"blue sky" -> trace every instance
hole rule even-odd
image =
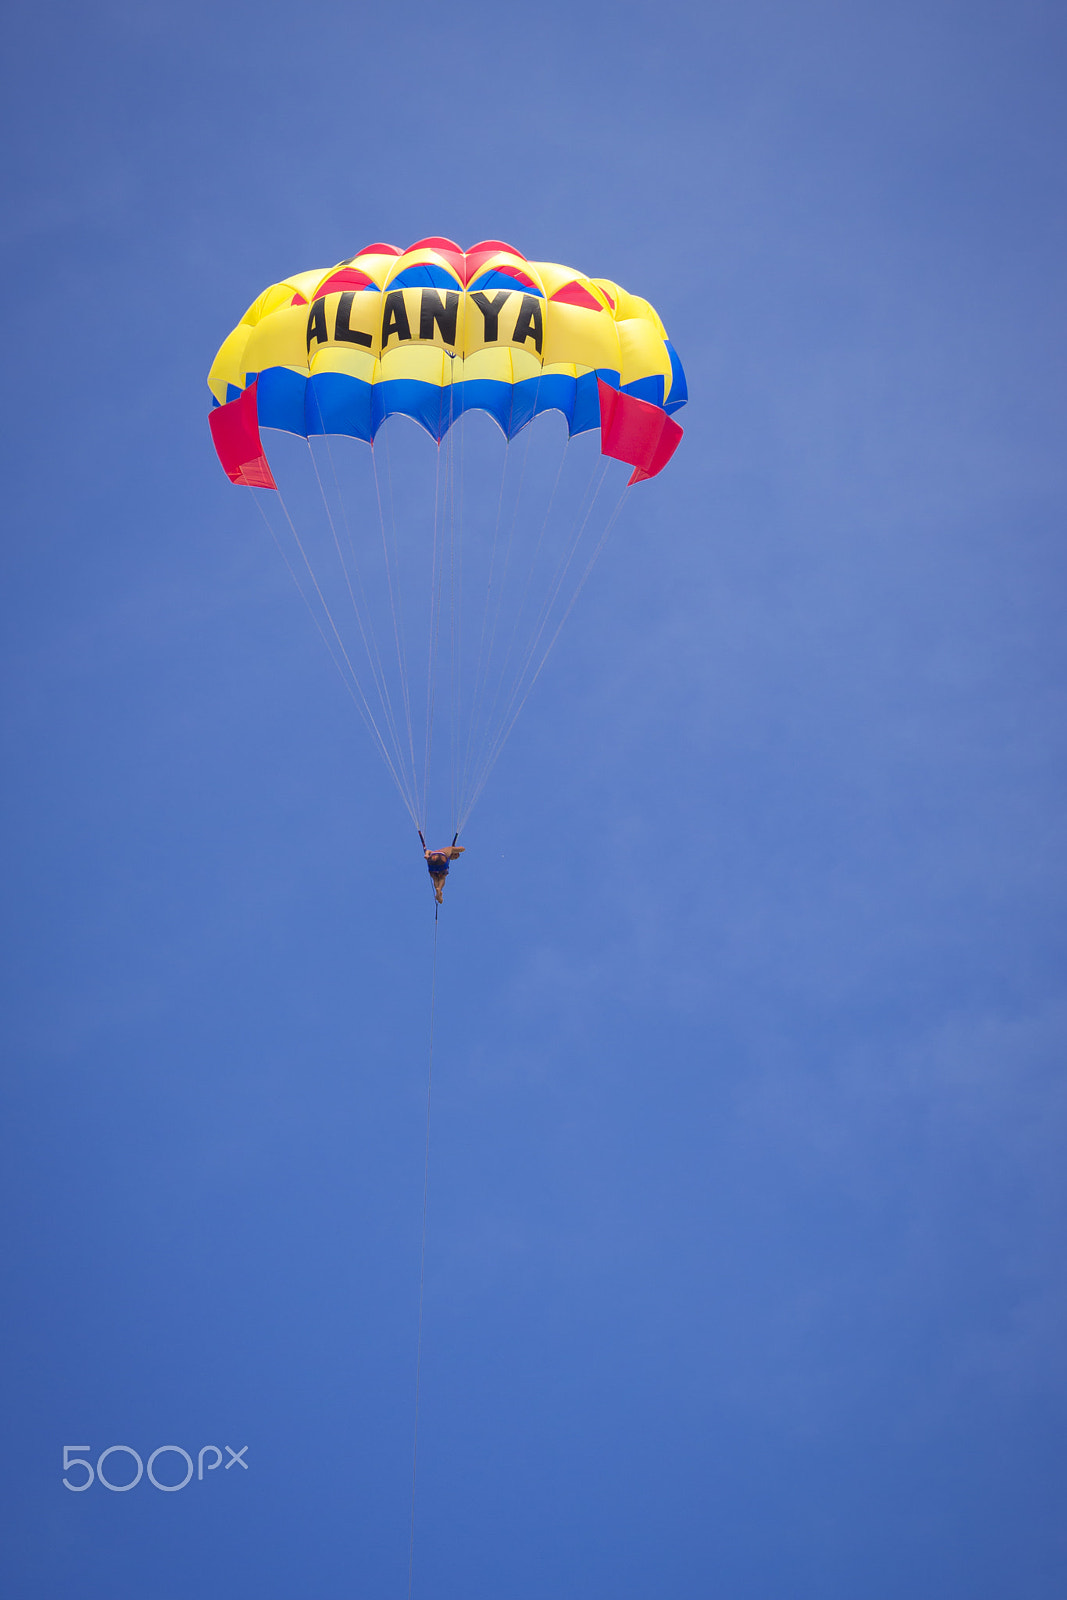
[[[686,365],[691,397],[677,460],[632,500],[474,816],[442,921],[415,1593],[424,1597],[1039,1600],[1065,1592],[1064,1430],[1063,263],[1064,23],[1048,4],[473,7],[37,5],[7,19],[4,315],[11,371],[4,416],[5,1134],[6,1591],[27,1599],[405,1594],[431,917],[409,824],[249,502],[221,473],[207,438],[205,374],[217,345],[255,293],[289,271],[340,260],[369,239],[495,238],[615,279],[655,302]],[[63,1489],[62,1446],[249,1446],[247,1460],[176,1493]]]

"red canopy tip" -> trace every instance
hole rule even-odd
[[[408,247],[407,253],[419,249],[431,249],[446,253],[464,255],[462,247],[455,242],[446,238],[433,236],[421,239]]]
[[[481,241],[471,246],[467,251],[467,255],[503,252],[509,253],[524,261],[527,259],[522,252],[515,247],[503,241],[490,239]]]

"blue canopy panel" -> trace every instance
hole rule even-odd
[[[510,440],[537,415],[554,410],[565,416],[571,436],[600,427],[598,379],[618,391],[621,374],[611,369],[594,370],[574,378],[558,373],[510,384],[499,380],[474,379],[443,385],[410,379],[394,379],[372,384],[348,374],[320,373],[308,378],[286,367],[272,367],[257,374],[258,425],[306,437],[338,433],[370,442],[388,416],[405,415],[417,422],[439,442],[455,420],[467,410],[487,411]],[[662,405],[663,379],[659,378],[628,384],[624,391]],[[659,385],[657,394],[644,393],[649,381]]]
[[[664,340],[670,358],[672,373],[672,380],[670,390],[663,404],[666,411],[670,414],[685,405],[688,399],[687,384],[682,364],[674,348],[669,340]]]
[[[662,374],[654,374],[634,380],[621,386],[621,392],[662,408],[664,404],[664,379]]]
[[[432,263],[417,263],[405,268],[389,281],[387,287],[389,291],[404,288],[429,287],[457,290],[463,288],[456,275],[443,266]]]
[[[470,292],[502,288],[511,291],[519,290],[540,299],[545,299],[543,292],[526,273],[521,274],[514,271],[487,270],[473,280],[467,287]]]

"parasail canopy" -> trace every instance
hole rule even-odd
[[[435,236],[403,250],[376,242],[331,268],[297,273],[261,293],[223,343],[209,372],[211,432],[229,479],[252,489],[339,671],[370,729],[416,826],[425,831],[435,783],[451,792],[449,833],[463,826],[616,518],[628,485],[656,476],[673,456],[683,431],[672,416],[688,399],[683,369],[653,306],[614,283],[556,263],[532,262],[502,240],[484,240],[469,250]],[[618,470],[616,462],[632,468],[613,507],[600,511]],[[432,777],[430,766],[447,749],[448,782]],[[526,441],[517,460],[510,443],[522,432]],[[261,430],[275,430],[268,457]]]
[[[464,411],[487,411],[509,439],[545,410],[563,413],[571,436],[601,427],[604,452],[635,466],[634,481],[657,474],[675,451],[682,431],[670,417],[688,399],[683,370],[654,307],[605,278],[591,279],[562,264],[531,262],[502,241],[484,241],[466,252],[445,238],[428,238],[405,250],[375,243],[333,268],[299,273],[263,291],[222,345],[209,373],[216,449],[232,481],[269,488],[269,469],[258,443],[257,425],[300,435],[339,434],[371,442],[389,415],[407,415],[439,441]]]

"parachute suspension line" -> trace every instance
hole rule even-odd
[[[386,527],[377,460],[376,443],[371,443],[372,466],[381,528],[383,548],[394,635],[411,764],[413,793],[417,794],[418,789],[409,683],[403,639],[402,611],[399,593],[400,562],[397,555],[395,583]],[[383,434],[390,505],[390,520],[394,552],[397,546],[395,507],[392,491],[391,468],[387,435]]]
[[[502,681],[498,686],[498,696],[506,691],[504,722],[508,717],[508,709],[520,693],[525,676],[582,536],[589,517],[595,505],[599,485],[593,487],[601,457],[596,457],[593,462],[588,480],[579,501],[577,511],[566,535],[564,550],[552,575],[548,592],[536,616],[531,637],[523,648],[521,663],[508,690]],[[468,773],[464,789],[464,803],[461,809],[462,825],[466,822],[496,758],[492,753],[498,742],[495,729],[498,725],[491,717],[485,728],[478,761]],[[566,446],[560,472],[566,460]]]
[[[309,599],[257,493],[253,489],[253,496],[267,528],[350,697],[353,701],[373,738],[377,741],[380,751],[407,811],[417,825],[415,811],[400,773],[394,764],[344,647],[311,569],[280,491],[275,491],[301,554],[348,670],[347,675]]]
[[[520,679],[536,650],[539,638],[548,624],[551,613],[561,591],[606,478],[609,464],[601,457],[594,457],[589,476],[577,508],[568,539],[552,577],[547,595],[542,603],[533,637],[526,647]],[[602,465],[599,480],[597,470]]]
[[[399,761],[400,746],[386,680],[371,620],[344,496],[342,492],[328,432],[324,428],[321,436],[326,448],[338,504],[344,524],[352,563],[367,619],[367,631],[364,630],[363,619],[353,591],[348,565],[340,545],[334,520],[310,437],[306,441],[333,539],[377,690],[393,736]],[[316,408],[318,412],[320,425],[324,424],[321,408],[315,393]]]
[[[429,618],[429,640],[427,650],[427,669],[424,754],[422,781],[421,811],[424,818],[428,818],[428,801],[432,747],[435,669],[439,606],[438,558],[439,546],[440,440],[436,441],[430,575]]]
[[[346,562],[340,549],[339,555],[380,701],[389,726],[397,761],[401,763],[399,734],[380,651],[371,618],[371,612],[363,582],[344,495],[341,489],[329,435],[324,433],[322,437],[326,447],[338,503],[340,509],[362,606],[362,613],[353,593]],[[312,458],[336,547],[338,541],[317,462],[312,449]]]
[[[605,462],[599,480],[595,481],[601,458],[595,458],[568,537],[569,543],[558,561],[546,598],[542,603],[533,634],[525,648],[521,666],[514,685],[512,697],[517,694],[549,621],[583,537],[608,471],[608,466]]]
[[[420,1254],[413,1444],[411,1504],[409,1547],[408,1599],[412,1598],[416,1499],[418,1430],[423,1336],[424,1292],[427,1229],[431,1110],[437,957],[438,943],[438,907],[435,902],[434,932],[430,1008],[429,1047],[427,1081],[424,1171]]]
[[[415,819],[413,799],[408,790],[403,772],[393,763],[371,709],[303,547],[281,492],[275,491],[296,545],[300,553],[347,670],[342,665],[264,509],[261,501],[255,496],[262,515],[299,593],[305,604],[349,695],[353,700],[378,746],[409,814]]]
[[[458,782],[460,717],[462,702],[461,665],[462,623],[462,552],[458,545],[455,488],[455,450],[454,429],[450,427],[448,436],[447,485],[449,512],[449,589],[450,611],[450,772],[451,824],[455,827],[459,801]]]
[[[523,651],[521,664],[513,682],[505,706],[502,723],[510,729],[514,721],[510,716],[511,709],[522,690],[523,683],[585,530],[607,471],[606,463],[594,489],[597,471],[603,457],[595,458],[562,554],[553,574],[548,594],[537,615],[532,636]],[[464,786],[460,826],[465,826],[502,747],[502,742],[491,724],[486,730],[479,762],[468,774]]]
[[[501,613],[506,592],[515,534],[528,462],[541,380],[539,374],[535,388],[533,414],[524,426],[525,438],[518,479],[512,498],[511,516],[501,573],[497,586],[491,631],[485,661],[485,670],[482,683],[483,697],[482,709],[475,708],[472,713],[469,750],[477,751],[483,742],[478,725],[480,721],[484,724],[486,738],[491,727],[492,711],[500,692],[500,676],[493,671],[493,661]],[[483,715],[486,698],[492,685],[496,685],[488,712]]]
[[[499,671],[495,675],[496,686],[491,705],[484,721],[484,736],[479,741],[477,758],[470,764],[474,773],[478,774],[492,744],[492,730],[495,724],[496,712],[501,696],[507,692],[509,682],[508,671],[517,642],[521,625],[556,496],[567,459],[570,436],[568,429],[556,474],[529,562],[518,606],[516,610],[509,640]],[[532,435],[527,436],[527,456]],[[517,518],[519,501],[516,496],[515,513]]]
[[[510,456],[510,436],[505,436],[498,500],[492,538],[488,577],[482,616],[479,644],[464,754],[459,779],[459,792],[461,800],[466,789],[468,772],[472,756],[472,746],[477,726],[484,685],[483,674],[487,674],[486,639],[493,594],[506,479]]]
[[[398,627],[401,677],[408,728],[408,737],[413,777],[413,787],[417,794],[419,787],[414,746],[414,727],[411,696],[411,681],[407,659],[407,635],[404,623],[403,600],[402,565],[391,461],[392,454],[389,436],[387,432],[384,437],[387,487],[390,513],[389,524],[395,575],[396,617]],[[390,579],[390,595],[394,586]]]
[[[534,547],[522,594],[501,671],[502,683],[506,678],[507,668],[518,637],[519,627],[526,605],[537,562],[546,532],[566,461],[570,438],[569,432],[565,439],[559,465]]]
[[[464,600],[463,591],[464,567],[465,448],[466,426],[462,422],[458,429],[458,443],[452,448],[452,538],[454,583],[453,596],[455,709],[452,721],[454,738],[453,773],[454,783],[459,770],[459,756],[464,708],[463,658],[463,631]],[[456,821],[454,808],[452,822]]]
[[[626,500],[629,485],[625,485],[609,518],[603,532],[541,658],[512,714],[502,727],[481,779],[467,810],[467,817],[480,796],[496,761],[546,663],[548,658],[604,547]]]
[[[329,526],[368,661],[386,727],[392,743],[394,757],[398,768],[403,766],[402,749],[392,705],[367,605],[344,501],[327,435],[323,435],[329,457],[339,504],[345,524],[346,533],[351,552],[352,564],[367,615],[366,624],[354,591],[348,566],[338,536],[335,522],[310,439],[307,440],[309,452]]]
[[[432,561],[430,607],[430,638],[427,679],[425,762],[423,781],[423,815],[428,815],[434,716],[436,700],[437,667],[445,565],[443,549],[443,518],[441,510],[441,441],[437,440],[435,464]],[[451,382],[449,388],[449,431],[451,433],[453,394]]]
[[[475,790],[463,816],[461,826],[465,825],[517,720],[545,665],[551,652],[597,561],[604,548],[626,500],[629,485],[625,485],[573,593],[519,700],[515,703],[526,670],[525,666],[505,713],[501,726]],[[575,552],[608,470],[606,465],[574,547]]]

